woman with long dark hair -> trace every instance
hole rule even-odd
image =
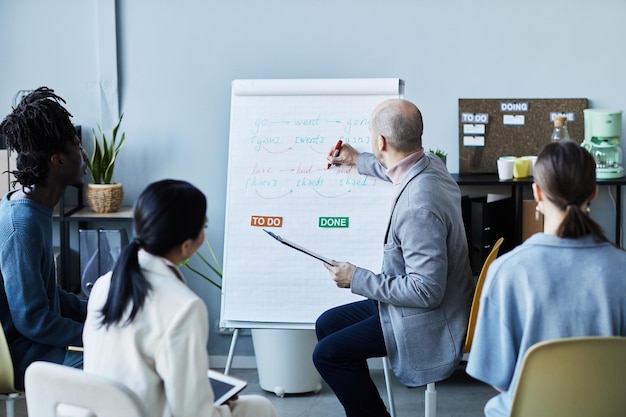
[[[495,260],[489,269],[481,297],[480,307],[467,372],[474,377],[495,387],[502,392],[488,402],[485,408],[485,416],[508,416],[521,364],[527,350],[536,343],[554,339],[589,336],[626,336],[626,253],[609,242],[601,228],[589,215],[591,201],[597,196],[596,167],[593,157],[573,140],[547,144],[538,156],[534,170],[533,191],[538,211],[544,214],[544,231],[532,236],[515,249]]]
[[[175,180],[163,180],[151,184],[141,193],[134,207],[134,240],[123,250],[111,273],[97,279],[90,295],[84,333],[84,370],[88,372],[108,377],[123,383],[142,399],[150,415],[163,417],[238,416],[272,417],[277,415],[268,399],[258,396],[242,396],[219,407],[213,406],[214,396],[207,377],[208,363],[207,343],[208,335],[208,315],[204,302],[189,289],[177,265],[194,254],[205,239],[206,211],[206,199],[202,192],[187,182]]]

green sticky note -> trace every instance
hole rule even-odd
[[[318,223],[318,227],[323,228],[349,228],[349,217],[320,217]]]

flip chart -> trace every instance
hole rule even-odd
[[[358,174],[355,166],[329,166],[326,158],[339,140],[365,152],[373,150],[369,127],[371,111],[384,99],[402,97],[403,82],[396,78],[374,79],[235,80],[232,85],[224,253],[224,273],[220,322],[222,326],[238,328],[311,328],[319,315],[328,308],[360,299],[348,289],[337,288],[323,262],[270,239],[264,229],[282,235],[314,252],[378,272],[382,263],[383,240],[391,207],[392,187],[390,183]]]

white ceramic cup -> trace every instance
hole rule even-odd
[[[497,160],[498,175],[500,180],[510,180],[513,178],[513,174],[515,162],[515,157],[502,157]]]

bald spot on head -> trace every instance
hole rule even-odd
[[[419,150],[422,146],[423,121],[420,110],[411,101],[400,99],[389,99],[380,103],[374,110],[371,117],[371,129],[374,137],[383,136],[389,145],[394,148],[397,152],[404,153],[410,153]]]

